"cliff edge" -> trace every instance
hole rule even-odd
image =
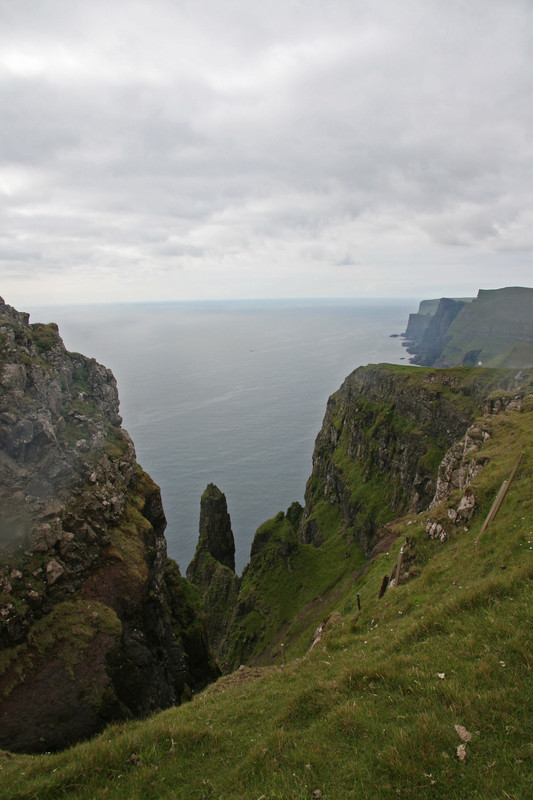
[[[401,517],[430,510],[454,493],[458,494],[450,511],[456,524],[468,522],[477,510],[476,499],[468,487],[486,463],[481,451],[487,435],[487,420],[507,409],[520,408],[524,395],[531,392],[531,371],[469,368],[439,369],[378,364],[359,368],[347,377],[338,391],[329,398],[323,423],[315,443],[312,472],[306,487],[304,509],[296,502],[285,512],[281,511],[257,529],[251,548],[250,560],[239,579],[229,563],[218,560],[227,549],[229,519],[225,497],[213,486],[202,497],[203,519],[210,519],[209,536],[202,523],[197,553],[186,574],[202,592],[210,635],[217,639],[216,654],[222,669],[228,672],[242,664],[266,664],[304,655],[322,618],[341,596],[357,585],[375,558],[389,549],[398,534],[395,522]],[[216,493],[219,513],[206,513]]]
[[[29,315],[17,311],[0,299],[0,747],[33,752],[57,749],[101,730],[110,721],[141,715],[173,704],[217,674],[208,652],[205,625],[176,565],[167,559],[164,533],[166,522],[158,486],[137,465],[133,443],[121,424],[116,382],[110,370],[83,355],[67,352],[55,324],[29,324]]]

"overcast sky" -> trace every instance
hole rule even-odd
[[[113,0],[0,0],[0,295],[21,310],[37,303],[204,298],[469,295],[481,288],[533,284],[533,0]]]

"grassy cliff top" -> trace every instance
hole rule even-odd
[[[533,345],[533,289],[522,287],[508,287],[497,290],[480,290],[477,298],[474,302],[463,307],[450,326],[445,339],[443,350],[443,362],[451,365],[463,362],[468,352],[476,353],[475,358],[487,366],[506,366],[506,358],[508,351],[514,350],[514,359],[519,367],[531,365],[529,347],[519,353],[516,349],[517,345]]]

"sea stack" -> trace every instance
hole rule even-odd
[[[235,573],[235,544],[225,496],[218,487],[210,483],[202,495],[200,513],[199,538],[195,554],[187,570],[187,579],[199,588],[203,596],[210,645],[215,655],[219,656],[227,651],[227,636],[231,620],[231,612],[234,608],[240,585],[240,580]]]

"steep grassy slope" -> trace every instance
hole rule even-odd
[[[322,635],[305,658],[266,667],[243,668],[217,682],[185,706],[163,712],[146,721],[113,726],[95,740],[59,754],[36,757],[0,755],[2,798],[81,798],[154,798],[299,800],[315,797],[333,800],[385,800],[390,798],[456,800],[490,798],[521,800],[530,796],[533,761],[533,501],[531,490],[533,467],[533,396],[529,388],[520,410],[503,410],[475,421],[488,435],[481,449],[484,466],[468,488],[476,497],[476,514],[468,525],[452,525],[447,512],[458,503],[457,492],[431,510],[393,520],[387,530],[396,534],[388,550],[377,557],[357,582],[343,588],[332,601]],[[474,546],[484,519],[503,480],[508,478],[521,450],[525,455],[496,519]],[[399,584],[378,600],[383,574],[393,574],[401,545],[406,545]],[[447,535],[442,542],[427,535],[428,523],[441,523]]]
[[[258,528],[252,545],[250,561],[239,578],[229,566],[220,562],[205,547],[205,537],[201,534],[195,557],[186,574],[201,594],[209,632],[209,643],[223,671],[230,672],[243,663],[257,665],[303,654],[307,649],[309,638],[332,601],[332,593],[338,595],[344,584],[351,583],[362,568],[365,560],[362,550],[355,542],[347,542],[343,530],[339,530],[339,513],[331,507],[327,521],[331,534],[320,548],[299,541],[297,534],[303,508],[295,502],[286,513],[281,512]],[[226,498],[213,486],[221,497],[226,515]]]
[[[231,671],[241,664],[256,665],[302,655],[321,618],[365,568],[367,558],[375,548],[383,548],[395,534],[390,527],[378,538],[378,530],[404,513],[428,508],[436,491],[438,466],[451,444],[460,440],[477,415],[511,399],[517,390],[514,371],[501,370],[412,368],[382,364],[363,367],[352,373],[329,400],[323,424],[315,445],[312,474],[307,485],[305,510],[281,512],[258,529],[252,546],[250,562],[239,581],[229,568],[209,556],[209,580],[201,580],[211,640],[216,643],[216,654],[223,671]],[[188,578],[199,572],[188,570]]]
[[[472,302],[442,298],[435,308],[435,301],[422,302],[418,313],[410,315],[409,322],[405,335],[407,351],[414,355],[412,363],[430,366],[472,366],[480,362],[485,366],[496,367],[523,368],[533,366],[533,289],[526,287],[507,287],[500,289],[479,291],[477,296]]]
[[[333,602],[362,570],[365,560],[362,550],[354,541],[347,543],[342,531],[338,530],[338,514],[334,508],[328,519],[332,534],[320,548],[300,542],[287,516],[281,512],[258,529],[254,544],[262,536],[265,541],[264,547],[253,554],[249,565],[244,571],[231,626],[231,637],[228,663],[235,668],[240,664],[258,664],[281,663],[284,659],[303,655],[307,649],[314,630]]]
[[[518,344],[525,345],[533,345],[533,289],[522,287],[508,287],[500,290],[480,290],[475,301],[463,307],[448,329],[444,341],[442,355],[442,364],[449,365],[465,363],[465,359],[470,355],[470,363],[474,363],[473,358],[490,367],[498,359],[500,364],[505,365],[506,354]],[[526,366],[532,364],[528,359],[516,366]],[[527,349],[520,354],[527,358],[530,354]],[[514,358],[518,358],[519,353],[515,352]]]

